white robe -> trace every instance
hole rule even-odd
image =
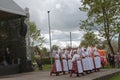
[[[69,54],[67,55],[68,59],[68,66],[69,70],[72,70],[72,58],[71,54]]]
[[[90,70],[94,69],[94,65],[92,57],[90,55],[91,47],[88,47],[87,50],[88,54],[87,54],[89,57],[89,64],[90,62],[89,66],[90,64]]]
[[[59,54],[55,54],[55,60],[56,68],[57,72],[62,71],[62,66],[61,65],[60,58]]]
[[[95,67],[97,68],[101,68],[101,61],[100,56],[96,48],[94,48],[94,53],[93,51],[94,56],[97,56],[95,57],[94,57]]]
[[[93,69],[92,66],[92,60],[91,62],[92,58],[90,56],[89,52],[87,50],[85,53],[87,61],[87,70],[92,70]]]
[[[83,70],[81,62],[79,59],[80,59],[80,55],[78,54],[74,54],[73,58],[72,59],[73,63],[74,61],[78,61],[77,62],[78,73],[83,73]]]
[[[84,51],[82,51],[82,57],[85,57],[83,58],[82,58],[82,62],[84,71],[90,70],[88,68],[88,62],[86,61],[88,61],[86,57],[86,55]]]
[[[63,65],[63,71],[68,71],[68,64],[66,59],[66,56],[67,55],[63,54],[62,53],[61,58],[65,58],[65,59],[62,59]]]

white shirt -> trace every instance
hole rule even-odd
[[[79,47],[77,50],[77,54],[81,54],[81,49]]]
[[[55,58],[57,59],[61,59],[60,58],[59,54],[55,54]]]
[[[80,59],[80,55],[78,54],[74,54],[73,59],[72,57],[72,61],[79,60]]]
[[[62,52],[61,57],[62,58],[66,58],[65,52],[64,55]]]

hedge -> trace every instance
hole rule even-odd
[[[42,58],[41,60],[43,65],[46,64],[51,64],[51,59],[49,58]],[[52,58],[52,63],[54,61]]]

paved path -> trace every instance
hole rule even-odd
[[[70,79],[69,74],[64,75],[60,74],[59,76],[52,75],[54,76],[49,76],[49,71],[45,71],[33,72],[25,73],[17,74],[13,75],[5,76],[0,77],[0,80],[92,80],[92,79],[100,77],[106,75],[117,72],[119,71],[120,73],[120,69],[103,69],[99,72],[94,72],[90,74],[86,74],[85,76],[75,77],[77,76],[73,74],[73,78],[72,76]]]

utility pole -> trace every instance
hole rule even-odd
[[[49,35],[50,47],[50,52],[51,64],[51,68],[52,66],[52,56],[51,43],[51,33],[50,20],[50,11],[48,11],[48,21],[49,31]]]
[[[72,40],[71,31],[70,34],[70,46],[72,49]]]

